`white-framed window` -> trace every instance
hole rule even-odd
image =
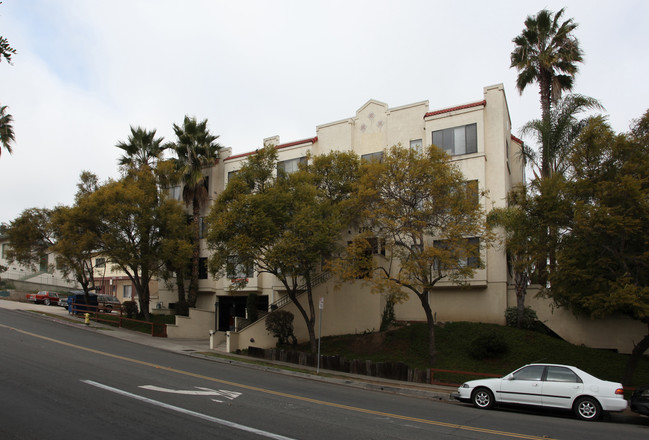
[[[99,257],[101,258],[96,258],[95,263],[95,267],[97,268],[101,268],[105,267],[106,262],[105,258]]]
[[[124,285],[123,288],[123,297],[126,299],[131,299],[132,297],[132,285]]]
[[[277,162],[277,168],[279,172],[281,170],[288,174],[294,173],[299,170],[299,164],[306,164],[307,158],[304,156],[298,158],[281,161]]]
[[[422,139],[416,139],[414,140],[410,140],[410,149],[415,151],[419,154],[422,154],[423,148],[423,144]]]
[[[3,259],[6,259],[7,257],[7,252],[9,249],[9,244],[5,244],[7,243],[3,244],[2,245],[2,253],[1,255]]]
[[[467,125],[439,130],[432,132],[432,143],[441,149],[445,151],[450,155],[460,155],[473,153],[477,153],[477,123]]]

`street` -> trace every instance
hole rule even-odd
[[[649,433],[649,419],[615,414],[597,423],[583,422],[565,414],[506,410],[481,411],[465,404],[441,402],[364,390],[174,353],[114,338],[109,334],[26,312],[0,309],[0,439],[65,439],[89,437],[97,439],[170,439],[181,438],[204,439],[347,439],[500,439],[509,438],[532,439],[550,438],[559,439],[645,439]]]

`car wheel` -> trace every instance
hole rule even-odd
[[[108,305],[109,306],[106,306],[104,311],[107,313],[111,313],[112,311],[112,306]]]
[[[473,392],[471,401],[476,408],[485,409],[489,409],[493,407],[494,403],[494,397],[492,392],[486,388],[478,388]]]
[[[602,414],[602,410],[600,405],[598,401],[591,397],[582,397],[577,400],[574,405],[574,411],[577,417],[583,420],[591,421],[598,420]]]
[[[49,306],[51,303],[49,299],[45,299],[44,301],[44,305]]]

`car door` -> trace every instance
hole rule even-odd
[[[518,370],[504,378],[501,382],[500,401],[508,403],[513,403],[531,405],[542,405],[542,379],[545,367],[542,365],[529,365]]]
[[[582,381],[576,373],[567,367],[557,366],[548,366],[545,378],[543,382],[543,406],[570,409],[575,398],[582,393],[584,386]]]

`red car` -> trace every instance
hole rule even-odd
[[[26,300],[37,304],[40,303],[47,305],[59,305],[59,297],[57,292],[47,291],[41,291],[35,294],[26,294]]]

